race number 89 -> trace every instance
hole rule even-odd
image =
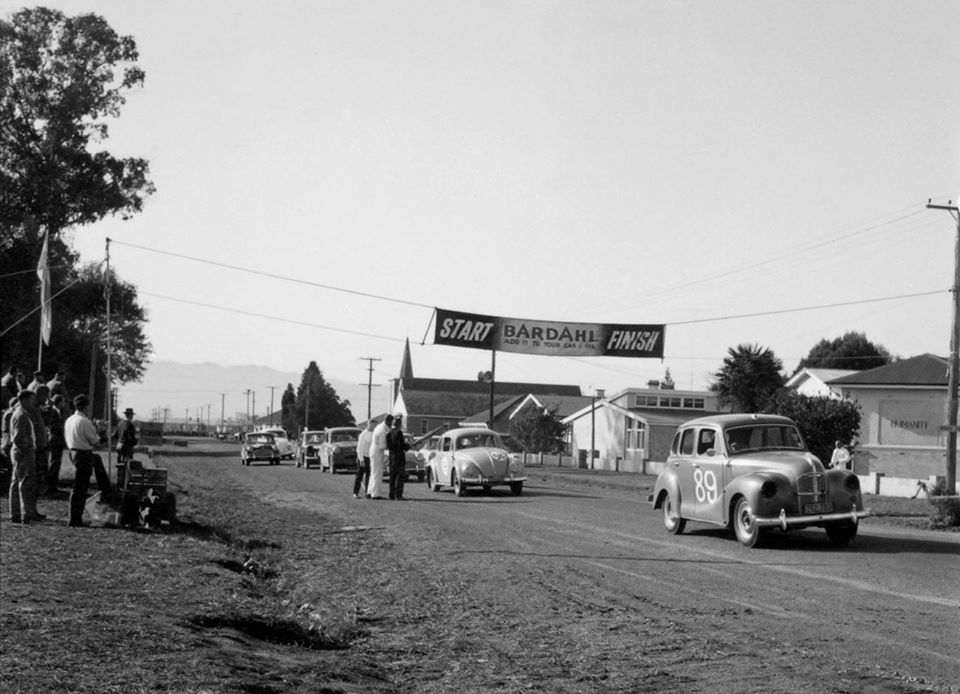
[[[703,503],[705,500],[712,504],[718,499],[718,490],[716,478],[714,472],[710,470],[704,471],[696,469],[694,474],[695,490],[695,495],[698,502]]]

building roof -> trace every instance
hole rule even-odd
[[[474,393],[431,391],[410,391],[404,390],[401,394],[408,416],[433,416],[455,418],[464,418],[469,417],[481,411],[489,415],[489,385],[486,393]],[[495,408],[505,403],[512,404],[518,396],[505,395],[498,395],[495,391],[494,400]]]
[[[815,378],[824,383],[828,383],[829,381],[860,372],[856,370],[817,368],[804,368],[792,376],[786,383],[786,387],[797,387],[801,383],[811,377]]]
[[[829,381],[829,385],[840,386],[872,385],[881,386],[901,385],[910,386],[937,386],[946,387],[948,378],[948,362],[946,358],[927,353],[876,368],[858,372]]]

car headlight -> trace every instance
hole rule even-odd
[[[475,463],[468,463],[464,468],[464,477],[477,477],[481,476],[480,470]]]
[[[777,487],[776,483],[772,480],[765,480],[760,489],[760,493],[762,497],[768,499],[776,496],[777,492]]]
[[[511,458],[509,468],[512,474],[524,474],[524,465],[521,459],[517,458]]]
[[[844,489],[848,492],[852,494],[856,494],[860,491],[860,487],[859,478],[854,474],[849,474],[844,481]]]

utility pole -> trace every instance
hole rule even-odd
[[[371,398],[372,394],[372,387],[380,387],[380,384],[373,384],[372,380],[373,368],[373,362],[383,360],[379,358],[361,357],[360,359],[368,361],[368,383],[359,385],[366,385],[367,387],[368,402],[367,415],[367,421],[370,421],[372,414]]]
[[[255,391],[251,391],[252,393],[252,417],[255,424],[256,416],[256,395]]]
[[[269,422],[272,428],[273,425],[274,403],[274,392],[277,387],[275,386],[268,386],[271,392],[270,409],[269,416],[270,414],[270,420]]]
[[[221,407],[220,430],[221,434],[224,430],[225,414],[225,400],[226,394],[221,392]]]
[[[244,391],[246,396],[245,422],[246,428],[249,428],[250,420],[250,395],[252,391],[248,389]]]
[[[957,432],[958,408],[958,382],[960,382],[960,209],[949,199],[947,205],[935,205],[928,199],[927,209],[947,210],[957,223],[957,234],[955,244],[955,268],[954,281],[952,289],[953,297],[952,323],[948,379],[948,398],[946,464],[946,486],[949,494],[956,494]]]

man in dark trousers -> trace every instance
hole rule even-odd
[[[134,448],[138,442],[137,432],[133,420],[134,410],[128,407],[124,412],[125,419],[120,421],[117,427],[115,436],[118,442],[118,463],[123,464],[127,464],[133,456]]]
[[[58,486],[63,452],[65,448],[64,429],[64,404],[62,395],[58,394],[52,397],[50,404],[45,413],[49,431],[49,465],[47,475],[47,495],[55,495]]]
[[[97,426],[87,416],[85,411],[91,402],[86,395],[81,394],[74,398],[75,413],[65,421],[65,440],[70,452],[71,459],[76,469],[74,485],[70,498],[70,515],[69,526],[78,527],[85,525],[82,520],[91,474],[95,475],[100,489],[101,499],[112,494],[112,489],[108,475],[99,456],[94,453],[94,449],[101,444]]]
[[[404,500],[403,491],[406,478],[405,463],[405,454],[409,447],[406,442],[402,428],[402,417],[398,414],[394,419],[392,428],[387,435],[387,446],[389,453],[389,499],[394,500]]]
[[[36,478],[36,443],[34,419],[30,412],[35,396],[32,391],[24,389],[18,395],[18,405],[11,418],[10,427],[12,470],[12,478],[9,492],[11,521],[15,523],[26,523],[43,520],[47,517],[37,511]]]

